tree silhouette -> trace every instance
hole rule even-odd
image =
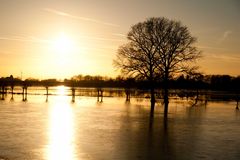
[[[151,115],[153,114],[154,110],[155,97],[154,92],[156,79],[157,80],[163,79],[164,83],[164,94],[165,112],[167,115],[168,109],[168,85],[170,77],[176,74],[187,71],[196,69],[196,67],[192,67],[191,63],[195,60],[200,57],[200,52],[192,45],[196,42],[196,38],[192,37],[187,27],[182,25],[181,22],[170,20],[161,16],[160,18],[150,18],[143,22],[137,23],[136,25],[132,26],[130,31],[127,36],[128,42],[125,44],[119,47],[116,58],[114,62],[115,67],[119,68],[123,74],[136,77],[142,78],[147,80],[150,82],[151,98]]]

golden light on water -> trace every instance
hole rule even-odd
[[[52,160],[74,160],[74,154],[75,156],[74,149],[74,141],[75,137],[74,132],[74,119],[72,109],[68,102],[60,97],[57,98],[59,99],[54,102],[56,102],[52,107],[50,110],[49,133],[49,144],[47,150],[47,159]],[[64,93],[62,87],[58,90],[61,92],[60,94]]]
[[[63,96],[67,94],[67,88],[64,86],[58,86],[57,89],[57,95]]]

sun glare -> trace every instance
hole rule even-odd
[[[57,54],[60,56],[66,56],[74,51],[74,43],[72,39],[65,34],[63,33],[61,33],[57,38],[53,40],[53,49],[56,53]]]
[[[68,66],[71,66],[71,61],[74,59],[75,55],[78,51],[76,43],[76,40],[68,34],[63,32],[55,36],[56,37],[51,39],[50,48],[50,53],[49,60],[51,63],[54,62],[54,66],[58,68],[60,67],[64,68],[63,70],[70,67]]]

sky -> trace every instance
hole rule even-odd
[[[11,75],[25,79],[32,77],[40,79],[53,78],[61,79],[68,78],[79,74],[88,75],[98,75],[116,77],[119,73],[113,66],[112,62],[116,55],[118,47],[127,42],[126,36],[132,25],[144,21],[150,17],[164,17],[181,22],[188,27],[192,35],[198,39],[196,45],[202,52],[203,58],[196,63],[200,66],[200,71],[206,74],[227,74],[235,76],[240,74],[240,1],[238,0],[116,0],[43,0],[39,1],[35,0],[0,0],[0,77],[5,77]]]

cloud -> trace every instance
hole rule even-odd
[[[118,41],[122,42],[126,40],[123,39],[121,39],[109,38],[100,37],[86,36],[79,36],[79,37],[93,40],[107,41]]]
[[[53,9],[49,8],[44,8],[43,10],[57,15],[62,16],[63,16],[75,19],[86,21],[100,24],[114,27],[119,27],[119,25],[107,22],[101,21],[99,20],[86,17],[83,17],[72,15],[68,13]]]
[[[120,37],[124,37],[125,39],[126,35],[125,34],[117,33],[113,33],[112,35]]]
[[[5,50],[4,52],[0,51],[0,55],[6,57],[4,56],[14,55],[14,54],[8,51],[6,52]]]
[[[49,12],[62,16],[71,16],[71,15],[64,12],[59,11],[49,8],[44,8],[45,11]]]
[[[0,36],[0,40],[16,41],[27,42],[43,43],[48,43],[51,41],[47,40],[38,38],[30,36]]]
[[[231,31],[225,31],[223,35],[223,39],[225,39],[233,32]]]
[[[0,34],[0,42],[1,40],[10,41],[16,41],[23,42],[40,43],[53,43],[53,41],[48,39],[44,39],[32,36],[21,36],[23,35],[19,36],[18,35],[12,36],[1,36]],[[86,35],[86,36],[81,35],[83,36],[79,36],[79,38],[84,39],[94,40],[101,41],[109,41],[122,42],[126,41],[124,39],[116,38],[107,38],[103,37],[89,36]]]
[[[224,32],[222,36],[219,40],[218,43],[221,43],[227,39],[232,33],[232,31],[228,30]]]
[[[207,46],[203,46],[199,45],[201,46],[197,46],[198,48],[203,49],[210,49],[219,50],[223,50],[225,48],[217,47]]]
[[[239,62],[240,60],[240,56],[234,55],[229,55],[215,54],[207,54],[209,55],[205,55],[207,56],[211,59],[219,59],[225,61],[235,62]]]

